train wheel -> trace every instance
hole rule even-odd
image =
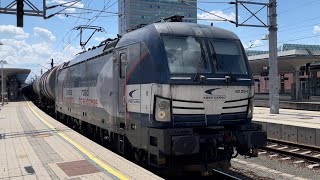
[[[73,129],[77,131],[79,131],[80,125],[79,120],[75,118],[73,118]]]
[[[103,146],[107,146],[109,141],[110,141],[110,139],[108,131],[101,128],[100,128],[99,132],[100,130],[99,136],[100,134],[100,139],[101,143]]]
[[[144,150],[142,150],[134,148],[134,158],[137,163],[141,165],[146,165],[147,163],[147,156]]]
[[[92,139],[93,139],[94,135],[93,136],[94,131],[92,125],[91,124],[87,124],[87,133],[89,138]]]
[[[96,126],[92,125],[91,124],[92,132],[92,136],[93,140],[98,142],[99,140],[98,131],[97,133],[98,130]]]

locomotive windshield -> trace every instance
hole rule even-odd
[[[212,71],[217,74],[231,74],[247,75],[248,71],[247,67],[241,46],[239,41],[227,40],[217,40],[200,38],[192,37],[193,36],[186,37],[166,36],[162,36],[167,56],[170,72],[172,74],[182,74],[205,73],[213,73]]]
[[[188,37],[172,37],[164,36],[163,39],[167,56],[170,71],[172,74],[191,73],[196,73],[197,71],[203,73],[211,73],[211,68],[209,60],[204,41],[202,39],[198,39],[190,36]]]
[[[233,74],[236,74],[247,75],[248,73],[247,67],[245,61],[239,41],[221,40],[210,40],[210,49],[211,53],[213,56],[213,64],[215,72],[219,74],[224,74],[230,72]]]

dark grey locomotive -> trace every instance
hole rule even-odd
[[[266,142],[266,133],[262,131],[260,126],[252,123],[254,88],[254,82],[244,50],[238,37],[233,33],[222,29],[198,24],[177,22],[161,22],[152,24],[126,34],[119,39],[102,43],[101,45],[79,55],[74,60],[65,63],[44,74],[40,79],[34,82],[34,92],[41,98],[40,103],[52,101],[54,106],[46,105],[46,107],[52,107],[58,118],[64,121],[74,128],[90,135],[116,150],[119,154],[126,154],[135,158],[139,163],[146,164],[162,169],[171,170],[178,169],[184,171],[209,171],[213,168],[228,168],[232,157],[237,153],[248,156],[257,156],[257,148],[265,146]]]

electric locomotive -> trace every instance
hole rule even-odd
[[[80,54],[75,59],[61,65],[54,70],[57,72],[45,77],[55,79],[54,87],[45,83],[35,86],[38,93],[42,89],[49,88],[52,93],[42,94],[53,101],[53,106],[58,119],[64,120],[73,127],[93,136],[119,153],[134,157],[137,162],[165,170],[200,171],[208,173],[213,168],[230,168],[230,159],[238,154],[246,156],[257,156],[257,148],[266,146],[266,134],[259,125],[252,123],[254,88],[254,81],[245,52],[239,39],[234,33],[215,27],[191,23],[177,22],[159,22],[141,28],[125,34],[120,38],[104,42],[99,46]]]

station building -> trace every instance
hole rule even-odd
[[[279,74],[278,78],[280,99],[285,100],[320,100],[320,45],[289,44],[284,44],[278,48],[278,70]],[[268,66],[269,66],[268,61],[269,58],[268,51],[264,51],[246,50],[249,60],[250,65],[254,75],[255,83],[255,91],[257,95],[261,97],[265,94],[266,95],[265,99],[267,99],[270,87],[269,88]]]
[[[167,0],[119,0],[118,7],[119,16],[118,20],[118,24],[119,34],[123,35],[126,31],[136,27],[142,24],[149,24],[153,22],[173,15],[177,15],[184,16],[183,21],[196,23],[197,13],[197,1],[190,1],[186,2],[190,5],[177,1]]]

